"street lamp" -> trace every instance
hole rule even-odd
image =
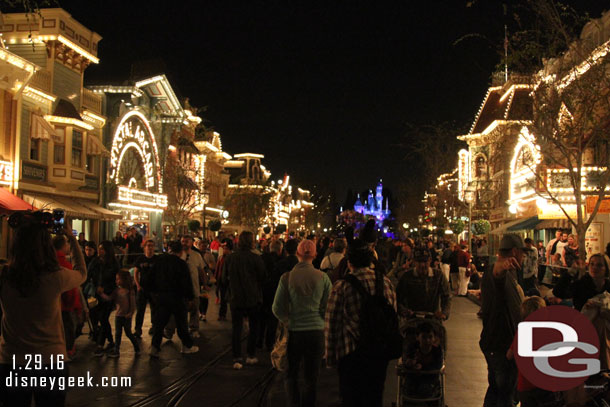
[[[472,254],[472,248],[471,244],[472,238],[471,234],[472,232],[472,207],[475,197],[476,189],[469,185],[465,190],[464,198],[468,203],[469,212],[468,223],[468,234],[467,232],[468,240],[468,246]]]
[[[206,191],[202,191],[200,194],[203,205],[202,218],[203,223],[202,225],[202,229],[203,239],[207,238],[206,237],[206,206],[209,202],[209,199],[210,193]]]

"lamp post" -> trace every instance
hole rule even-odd
[[[464,198],[468,203],[469,212],[468,223],[468,234],[467,232],[468,240],[468,246],[470,249],[471,254],[472,252],[472,244],[471,246],[472,240],[472,206],[474,199],[476,191],[472,186],[468,186],[465,190]]]
[[[209,192],[205,191],[201,191],[201,197],[203,205],[202,218],[202,230],[203,238],[206,239],[206,206],[209,202]]]

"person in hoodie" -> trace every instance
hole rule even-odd
[[[83,311],[83,305],[80,300],[80,295],[79,288],[75,287],[61,294],[61,311],[65,337],[67,354],[70,359],[75,355],[76,328],[78,317]],[[53,243],[57,256],[59,265],[70,270],[73,269],[71,262],[67,260],[66,256],[70,251],[70,246],[64,235],[58,235],[53,238]]]
[[[324,319],[328,300],[332,285],[330,279],[327,274],[315,268],[312,263],[316,256],[316,247],[312,240],[303,240],[297,248],[297,256],[299,261],[290,272],[282,275],[275,296],[272,308],[273,312],[278,319],[288,326],[289,331],[287,352],[288,368],[285,379],[285,386],[290,406],[312,407],[316,405],[316,389],[318,376],[324,351]],[[301,362],[303,362],[304,386],[299,386],[299,373]]]

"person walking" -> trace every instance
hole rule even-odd
[[[336,268],[344,257],[346,248],[346,241],[342,238],[338,238],[333,241],[332,252],[328,255],[324,257],[322,261],[319,269],[327,274]]]
[[[79,288],[74,288],[62,293],[61,298],[62,321],[64,326],[64,332],[68,357],[71,358],[75,355],[76,326],[78,317],[83,311],[83,303],[81,305]],[[60,266],[69,269],[73,269],[72,265],[66,258],[70,251],[70,246],[64,235],[58,235],[53,238],[53,245],[56,251],[58,261]]]
[[[535,283],[537,278],[538,266],[538,253],[533,244],[533,240],[529,237],[524,240],[526,246],[525,250],[525,254],[523,262],[523,278],[521,286],[522,286],[525,296],[540,295]]]
[[[115,316],[115,349],[109,353],[107,357],[116,358],[120,357],[120,348],[123,330],[133,346],[136,355],[140,355],[140,347],[135,335],[131,332],[131,325],[132,317],[136,307],[135,291],[133,285],[133,279],[131,275],[128,271],[119,271],[116,276],[116,283],[117,287],[110,295],[106,295],[101,287],[99,289],[100,296],[106,301],[111,301],[115,304],[117,308]]]
[[[456,294],[459,296],[467,296],[468,289],[468,285],[470,280],[470,276],[472,272],[471,261],[471,256],[464,245],[460,245],[457,254],[457,263],[459,276],[458,283],[458,288]]]
[[[515,401],[517,370],[514,361],[506,359],[507,352],[510,347],[518,325],[521,320],[521,304],[524,298],[522,290],[517,281],[517,274],[523,263],[525,245],[521,237],[515,234],[505,234],[502,238],[500,243],[498,257],[491,272],[484,273],[481,284],[481,315],[483,326],[479,343],[486,360],[488,369],[488,387],[484,401],[484,407],[514,407]]]
[[[230,254],[225,261],[225,270],[223,278],[230,288],[230,303],[232,319],[232,346],[234,369],[241,369],[243,365],[241,337],[244,319],[247,318],[249,323],[249,330],[247,342],[247,353],[246,364],[255,364],[259,362],[256,356],[256,341],[258,333],[258,318],[262,301],[262,285],[265,278],[265,267],[260,255],[254,254],[254,236],[252,232],[244,231],[239,236],[237,250]]]
[[[217,287],[217,298],[220,305],[219,310],[218,320],[222,321],[226,320],[226,317],[228,305],[228,285],[223,278],[223,274],[226,272],[225,267],[225,261],[228,255],[232,254],[233,248],[233,240],[229,238],[224,238],[221,245],[222,253],[217,259],[215,275]]]
[[[0,303],[3,313],[1,321],[0,352],[0,405],[9,406],[30,406],[33,398],[37,405],[64,406],[66,391],[48,385],[35,388],[6,387],[6,380],[9,375],[22,375],[24,368],[33,355],[39,356],[42,364],[39,370],[30,371],[30,376],[44,377],[49,384],[51,380],[68,380],[68,369],[63,362],[67,358],[66,345],[62,322],[60,297],[62,293],[76,288],[86,280],[87,272],[82,251],[76,239],[68,229],[62,230],[70,245],[70,252],[73,263],[73,270],[60,266],[46,225],[42,221],[43,212],[23,213],[21,219],[12,218],[18,223],[13,235],[8,255],[8,264],[0,271]]]
[[[396,288],[397,303],[399,314],[407,318],[411,318],[415,312],[429,312],[434,314],[437,319],[441,320],[445,320],[449,317],[451,302],[451,298],[449,284],[445,276],[439,269],[435,269],[431,267],[431,260],[429,252],[426,248],[418,248],[414,250],[414,267],[405,273],[400,280]]]
[[[303,240],[297,248],[297,255],[299,262],[289,273],[285,273],[281,278],[274,299],[272,309],[275,316],[287,326],[289,331],[287,352],[288,366],[285,379],[285,386],[288,397],[288,406],[314,407],[316,403],[316,385],[324,349],[324,318],[328,299],[332,285],[327,274],[314,268],[312,262],[316,256],[316,246],[311,240]],[[302,389],[298,384],[300,364],[303,363],[304,385]]]
[[[192,283],[193,293],[194,296],[192,304],[189,309],[189,329],[193,338],[197,338],[200,336],[199,331],[199,307],[201,291],[201,282],[206,280],[204,273],[205,271],[205,264],[202,257],[197,251],[193,250],[193,238],[189,235],[184,235],[181,239],[181,243],[183,248],[181,258],[187,263]]]
[[[157,256],[155,253],[155,240],[149,239],[144,244],[144,254],[138,257],[134,264],[135,269],[134,278],[137,292],[136,299],[137,312],[136,313],[134,334],[138,337],[142,337],[142,327],[147,304],[150,304],[151,322],[154,321],[154,304],[150,290],[150,285],[153,281],[152,272],[154,262]],[[153,334],[153,326],[150,327],[149,334]]]
[[[272,350],[275,340],[276,332],[278,323],[277,319],[272,311],[272,307],[278,284],[275,278],[274,272],[278,262],[283,258],[281,257],[283,248],[282,242],[278,240],[273,240],[269,245],[269,252],[262,253],[262,258],[266,271],[266,276],[263,285],[263,300],[259,320],[259,326],[257,344],[257,348],[263,348],[263,344],[268,350]]]
[[[339,377],[339,390],[342,401],[344,407],[381,407],[383,403],[383,393],[388,363],[387,359],[361,353],[357,347],[360,333],[359,324],[359,317],[363,299],[349,282],[343,279],[335,283],[329,297],[325,318],[325,337],[326,361],[328,366],[337,366]],[[376,294],[377,281],[382,282],[384,297],[392,307],[396,308],[396,299],[393,285],[388,278],[370,268],[374,258],[369,245],[360,239],[355,239],[349,246],[347,254],[349,273],[356,277],[362,286],[372,295]]]
[[[113,350],[115,346],[109,319],[114,306],[113,302],[104,301],[100,294],[99,289],[101,287],[104,294],[109,295],[113,292],[116,287],[116,275],[119,270],[119,265],[114,254],[114,247],[111,241],[102,241],[98,248],[98,258],[91,263],[90,267],[92,275],[96,276],[97,297],[98,303],[96,312],[100,327],[97,339],[97,347],[94,353],[95,356],[103,356],[105,351]],[[105,349],[104,346],[106,339],[109,343]]]
[[[155,319],[153,323],[154,332],[151,345],[150,356],[154,358],[159,357],[164,328],[173,315],[178,335],[182,343],[181,353],[195,353],[200,349],[193,344],[193,340],[188,331],[187,318],[188,305],[192,306],[193,295],[192,281],[187,263],[181,259],[182,251],[182,244],[178,241],[169,242],[169,253],[165,253],[159,256],[153,266],[154,284],[151,290],[155,308]]]

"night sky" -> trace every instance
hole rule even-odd
[[[253,152],[265,154],[265,163],[277,180],[287,171],[298,186],[308,187],[319,184],[337,192],[340,202],[347,187],[360,190],[372,187],[380,177],[390,189],[396,189],[405,178],[417,176],[402,159],[403,153],[399,146],[406,123],[426,123],[442,121],[470,124],[479,108],[502,49],[504,19],[501,1],[326,1],[318,2],[266,1],[122,1],[63,1],[59,3],[80,22],[103,36],[99,49],[100,64],[87,69],[84,83],[119,83],[129,78],[133,62],[151,61],[151,65],[166,66],[166,73],[179,97],[189,97],[193,106],[207,106],[204,118],[222,135],[223,147],[228,153]],[[592,16],[598,17],[602,1],[577,1],[580,8],[595,10]],[[482,36],[454,44],[458,38],[475,32]]]

